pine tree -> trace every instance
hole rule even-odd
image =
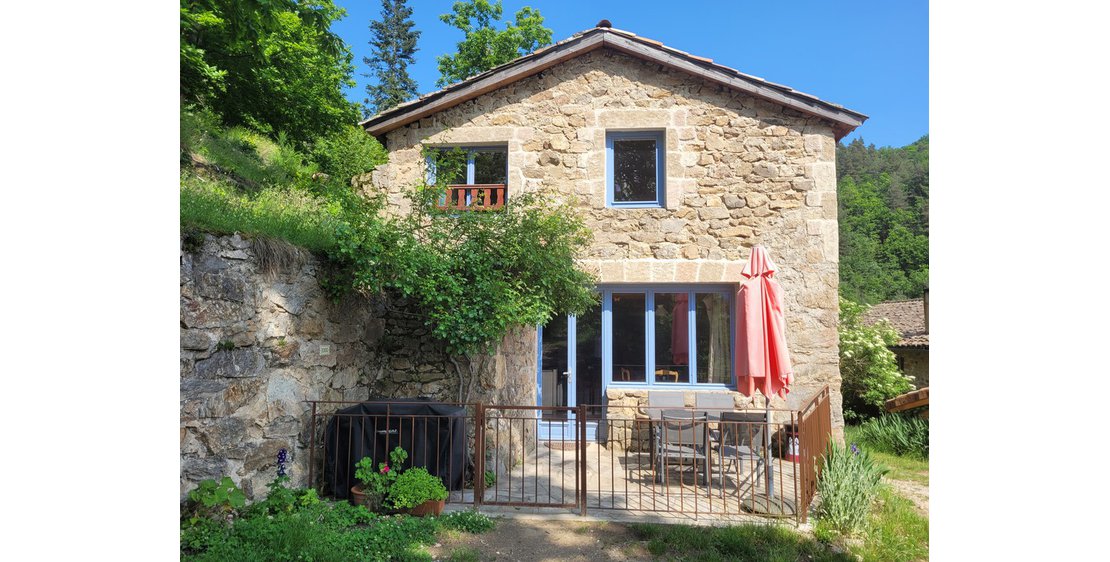
[[[378,83],[367,86],[368,98],[364,101],[372,114],[384,111],[416,96],[418,92],[416,82],[408,73],[408,67],[415,63],[414,55],[417,50],[416,43],[420,35],[419,31],[412,30],[414,23],[411,18],[413,10],[406,6],[406,0],[382,0],[381,20],[370,22],[372,55],[364,58],[364,63],[368,65],[373,73],[365,75],[376,79]]]

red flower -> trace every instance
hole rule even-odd
[[[381,469],[381,473],[384,474],[388,473],[390,470],[390,469],[388,465],[384,465]]]

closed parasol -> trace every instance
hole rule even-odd
[[[759,390],[767,399],[767,431],[764,431],[765,450],[770,450],[770,431],[771,423],[770,398],[775,395],[785,398],[793,381],[793,374],[786,342],[783,291],[781,285],[774,278],[776,268],[763,246],[755,246],[742,272],[744,279],[740,284],[736,300],[736,340],[735,368],[739,392],[751,398]],[[773,495],[773,470],[767,470],[767,494]]]

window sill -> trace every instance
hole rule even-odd
[[[675,388],[692,389],[719,390],[735,390],[735,384],[711,383],[675,383],[661,382],[653,383],[626,381],[610,381],[607,386],[611,388],[636,389],[647,389],[661,387],[671,389]]]
[[[663,204],[650,202],[646,203],[640,203],[608,203],[606,208],[621,209],[662,209],[666,208]]]

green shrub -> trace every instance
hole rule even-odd
[[[448,491],[440,479],[430,474],[424,467],[415,467],[405,470],[394,482],[388,492],[388,502],[394,509],[410,509],[426,501],[435,500],[445,500],[448,496]]]
[[[191,514],[194,519],[209,516],[218,516],[230,513],[246,506],[246,496],[234,483],[230,477],[224,476],[219,483],[212,479],[202,480],[195,489],[189,492],[188,497],[191,504]]]
[[[914,389],[911,379],[898,369],[895,356],[888,347],[899,342],[899,334],[885,321],[874,324],[866,324],[862,318],[869,308],[840,297],[840,322],[838,327],[840,358],[840,370],[843,378],[841,387],[845,420],[855,422],[882,415],[884,401]]]
[[[294,501],[288,510],[269,508],[286,504],[285,494],[278,498],[270,497],[243,510],[229,523],[225,520],[207,519],[194,523],[183,521],[181,531],[181,560],[232,561],[310,560],[316,561],[383,560],[429,560],[428,556],[420,547],[431,543],[442,526],[434,518],[394,517],[380,517],[359,506],[353,506],[346,502],[320,501],[313,492],[293,490]],[[475,520],[459,519],[457,525],[474,525]]]
[[[908,456],[921,459],[928,459],[929,453],[929,426],[928,421],[921,418],[896,414],[889,414],[876,418],[870,419],[860,425],[857,435],[862,444],[867,445],[874,450],[901,456]]]
[[[443,516],[439,520],[444,527],[470,533],[480,533],[492,530],[495,526],[495,522],[487,516],[472,510],[456,511]]]
[[[229,524],[225,521],[204,518],[182,522],[181,529],[180,545],[182,552],[188,552],[192,553],[203,552],[226,540],[229,529]]]
[[[848,535],[862,529],[865,525],[885,470],[874,463],[867,453],[854,444],[849,448],[844,448],[833,441],[826,452],[817,490],[821,500],[817,510],[817,516],[823,524],[840,533]]]
[[[383,146],[372,136],[358,126],[345,126],[336,132],[321,138],[316,141],[311,152],[312,159],[319,165],[320,170],[345,185],[349,184],[352,178],[369,172],[387,160],[387,155]]]

